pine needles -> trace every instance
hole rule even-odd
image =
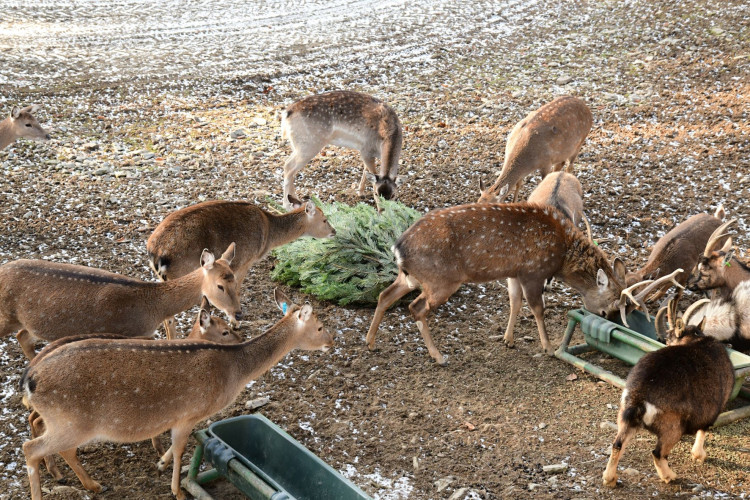
[[[402,233],[420,217],[420,213],[400,203],[381,199],[380,204],[383,211],[379,214],[372,206],[362,203],[352,207],[338,202],[331,204],[321,204],[315,199],[316,204],[326,213],[328,220],[337,232],[335,238],[327,239],[301,238],[271,252],[278,260],[271,275],[272,279],[293,286],[300,287],[302,291],[321,299],[334,301],[340,305],[353,304],[376,304],[379,293],[395,279],[398,270],[391,247]]]

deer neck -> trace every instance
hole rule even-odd
[[[265,334],[241,344],[241,352],[236,369],[243,381],[243,385],[263,374],[276,364],[295,347],[294,336],[294,331],[291,323],[296,319],[291,316],[271,327]]]
[[[188,274],[176,279],[157,283],[150,289],[151,293],[149,298],[153,308],[163,314],[165,317],[174,315],[184,311],[196,305],[200,304],[202,298],[203,272],[202,266]]]
[[[6,147],[10,144],[14,142],[16,138],[10,118],[6,118],[0,122],[0,151]]]
[[[601,250],[596,246],[585,238],[582,233],[572,235],[567,243],[567,249],[559,275],[562,280],[581,293],[596,286],[598,269],[608,269],[610,266]]]
[[[304,208],[300,208],[284,214],[279,215],[269,214],[269,234],[267,243],[264,254],[272,249],[283,245],[295,240],[304,234],[305,228],[304,221],[307,216]]]

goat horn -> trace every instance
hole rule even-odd
[[[658,311],[655,317],[655,329],[657,334],[660,339],[664,339],[666,337],[666,333],[663,327],[664,315],[665,311],[669,317],[669,311],[668,313],[669,306],[662,306]],[[669,323],[669,319],[667,319],[668,325]]]
[[[722,234],[727,227],[737,221],[735,219],[731,219],[718,227],[711,235],[706,245],[704,252],[704,257],[710,257],[716,244],[719,240],[728,234]]]
[[[635,304],[639,306],[646,315],[647,321],[650,321],[650,315],[644,299],[654,290],[662,285],[666,282],[670,282],[681,289],[685,287],[675,280],[676,275],[683,272],[682,268],[674,270],[671,274],[662,277],[656,280],[648,280],[637,283],[627,288],[622,291],[620,300],[621,306],[621,315],[628,301],[624,299],[629,299]],[[644,285],[648,285],[634,296],[632,291],[636,288]]]
[[[690,305],[683,315],[682,317],[685,327],[689,324],[690,317],[698,310],[706,304],[710,302],[710,299],[704,298]]]

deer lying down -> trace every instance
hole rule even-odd
[[[201,307],[193,327],[187,338],[195,340],[201,340],[223,344],[237,344],[243,340],[238,333],[232,330],[224,320],[210,314],[210,305],[204,296]],[[119,335],[97,334],[89,334],[61,338],[47,345],[30,362],[30,366],[35,365],[45,356],[59,347],[69,343],[93,338],[104,339],[124,339],[129,338]],[[32,439],[44,433],[44,421],[36,411],[32,410],[29,416],[29,421]],[[56,464],[52,455],[44,457],[44,461],[49,473],[58,481],[63,477]],[[166,452],[157,437],[152,437],[152,444],[160,457]],[[144,340],[152,340],[152,337],[137,337]]]
[[[9,116],[0,122],[0,151],[19,138],[25,138],[46,141],[50,139],[49,132],[42,127],[33,114],[41,107],[37,105],[34,105],[23,108],[13,107]]]
[[[397,188],[396,182],[403,137],[401,124],[394,110],[382,101],[365,94],[349,91],[334,91],[304,98],[290,105],[282,114],[282,138],[288,138],[294,151],[284,165],[283,203],[286,208],[291,208],[290,196],[296,196],[294,181],[296,174],[328,144],[359,150],[365,168],[358,188],[359,196],[364,196],[366,180],[370,180],[374,189],[375,197],[382,196],[386,199],[394,199]],[[375,158],[380,158],[380,172],[376,173]]]
[[[704,253],[688,282],[688,289],[692,291],[704,291],[715,290],[719,296],[726,300],[730,300],[734,290],[740,283],[750,280],[750,266],[736,257],[734,253],[735,249],[731,238],[727,238],[722,247],[717,251],[716,247],[720,244],[721,238],[728,236],[722,232],[736,220],[733,219],[723,224],[715,230],[705,247]]]
[[[729,398],[734,384],[734,371],[725,347],[714,339],[704,336],[700,328],[692,325],[685,327],[682,318],[671,324],[666,347],[644,355],[629,373],[622,396],[618,419],[618,430],[603,478],[604,485],[615,487],[617,480],[617,466],[627,444],[642,426],[657,436],[657,444],[652,453],[655,467],[660,478],[667,484],[678,476],[668,466],[667,459],[670,451],[683,435],[696,433],[696,439],[690,455],[699,462],[703,462],[706,457],[704,446],[707,431],[714,422]],[[689,315],[686,311],[684,321],[689,321]]]
[[[684,287],[690,276],[690,272],[698,263],[706,244],[711,238],[715,230],[720,226],[725,215],[723,206],[719,206],[713,215],[705,214],[695,214],[669,231],[656,242],[646,263],[642,268],[626,275],[626,283],[630,285],[649,278],[655,279],[664,275],[671,273],[676,269],[681,268],[686,271],[677,276],[676,280]],[[662,290],[647,298],[648,302],[654,302],[660,299],[666,291]],[[716,241],[723,243],[725,235]],[[680,301],[678,295],[675,301]]]
[[[543,177],[554,171],[561,171],[567,162],[569,170],[578,154],[583,143],[591,128],[593,121],[590,110],[583,100],[570,96],[561,96],[532,112],[514,126],[507,140],[503,167],[495,183],[486,189],[480,179],[481,195],[478,202],[501,202],[507,192],[504,187],[514,187],[513,202],[517,199],[519,190],[526,176],[538,170]]]
[[[249,381],[261,375],[293,349],[328,351],[333,344],[333,338],[314,314],[310,305],[296,306],[277,290],[275,297],[280,308],[289,305],[286,315],[263,335],[237,345],[223,345],[203,341],[183,340],[160,342],[128,339],[118,340],[91,339],[72,342],[59,347],[28,368],[21,378],[20,385],[27,401],[44,419],[46,429],[43,435],[23,443],[29,477],[32,500],[40,500],[42,496],[38,465],[45,456],[60,453],[87,489],[97,492],[103,488],[84,471],[77,458],[76,449],[87,443],[97,441],[132,442],[151,438],[171,429],[172,445],[162,457],[159,467],[162,471],[174,456],[171,490],[179,500],[186,498],[180,487],[180,468],[182,455],[193,427],[233,402]]]
[[[177,280],[159,283],[147,282],[94,268],[39,260],[17,260],[0,266],[0,335],[7,335],[15,331],[24,353],[31,360],[34,356],[34,337],[50,341],[72,335],[101,332],[118,334],[130,337],[151,334],[166,318],[200,304],[203,295],[214,305],[229,315],[233,322],[241,320],[241,308],[230,263],[234,254],[234,244],[230,244],[220,259],[216,260],[211,252],[204,250],[200,257],[201,267]]]
[[[536,320],[543,350],[552,354],[544,323],[544,303],[542,295],[545,281],[555,276],[581,293],[585,307],[596,314],[610,316],[619,310],[623,313],[630,305],[626,297],[622,296],[625,273],[624,265],[618,258],[610,265],[601,249],[588,240],[563,214],[554,208],[528,204],[490,204],[478,203],[431,211],[404,232],[392,248],[400,271],[396,280],[380,294],[377,307],[367,335],[368,348],[374,349],[377,330],[386,310],[401,297],[421,286],[423,292],[408,306],[424,339],[431,357],[441,364],[446,362],[432,341],[427,321],[428,313],[444,303],[464,283],[478,283],[513,277],[517,287],[509,288],[511,313],[504,339],[508,346],[514,345],[513,328],[523,293]]]

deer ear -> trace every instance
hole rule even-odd
[[[604,289],[608,286],[609,282],[609,280],[606,274],[603,269],[599,268],[597,272],[597,285],[600,289]]]
[[[294,209],[301,207],[303,203],[300,199],[288,193],[287,198],[287,199],[289,203],[292,207]]]
[[[205,270],[209,270],[213,268],[213,265],[215,261],[214,255],[208,249],[204,249],[202,253],[200,263],[201,263],[201,267],[205,269]]]
[[[301,321],[306,322],[309,320],[312,315],[313,310],[311,305],[309,304],[304,304],[300,310],[299,309],[298,317]]]
[[[210,304],[206,296],[204,295],[202,298],[200,307],[202,311],[203,310],[210,311]]]
[[[36,104],[29,106],[27,109],[29,113],[36,113],[41,107],[40,105]]]
[[[312,201],[309,201],[305,203],[305,211],[308,216],[312,216],[316,214],[317,209],[315,205]]]
[[[479,182],[479,187],[480,193],[485,191],[486,186],[485,186],[484,182],[480,177]]]
[[[717,208],[714,214],[714,217],[719,218],[717,219],[723,220],[726,214],[726,213],[722,203]]]
[[[16,119],[20,116],[21,110],[18,106],[14,106],[11,111],[10,116],[12,119]]]
[[[226,261],[230,265],[235,256],[235,249],[236,245],[233,241],[227,248],[223,254],[222,253],[221,259]]]
[[[199,318],[201,333],[205,334],[209,327],[210,327],[211,319],[210,313],[205,309],[201,309],[199,314]]]
[[[627,271],[624,263],[618,256],[613,262],[613,270],[618,281],[622,283],[626,283],[626,277]]]
[[[509,189],[509,184],[506,184],[498,191],[497,198],[501,198],[503,197],[508,193]]]
[[[278,287],[274,291],[274,299],[277,305],[284,315],[286,313],[289,307],[293,305],[293,303]]]

